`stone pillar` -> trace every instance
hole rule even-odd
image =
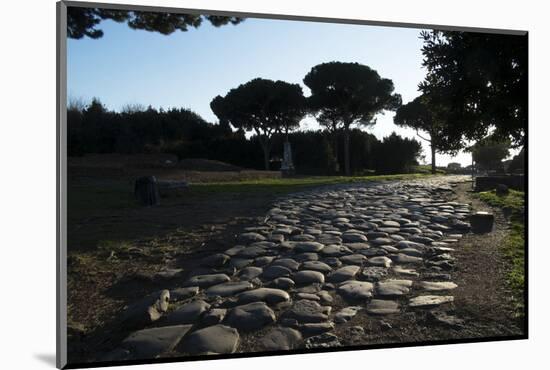
[[[292,159],[292,155],[291,146],[289,141],[285,141],[284,143],[283,160],[281,164],[281,169],[283,177],[284,176],[289,176],[294,175],[295,171]]]
[[[134,194],[136,198],[142,205],[147,206],[156,206],[160,204],[160,199],[158,182],[154,176],[147,176],[138,178],[135,182],[134,189]]]

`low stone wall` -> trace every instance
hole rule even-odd
[[[510,175],[506,176],[480,176],[475,178],[475,192],[486,191],[490,190],[495,189],[498,184],[503,184],[513,189],[517,190],[524,191],[524,175]]]

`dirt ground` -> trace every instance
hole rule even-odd
[[[201,198],[172,201],[158,208],[123,208],[83,215],[69,213],[68,310],[69,360],[74,363],[94,360],[97,354],[111,350],[122,338],[112,336],[113,319],[126,305],[154,291],[173,288],[169,282],[159,282],[153,279],[154,274],[167,265],[189,270],[195,267],[194,262],[208,254],[224,250],[234,245],[237,233],[264,216],[275,195],[260,193],[254,195],[232,194],[216,194],[208,199]],[[516,314],[510,292],[506,287],[505,276],[507,265],[497,247],[507,233],[508,223],[499,209],[492,209],[497,219],[493,233],[481,235],[467,234],[455,246],[456,270],[452,272],[453,281],[459,286],[453,293],[455,301],[448,313],[465,321],[461,326],[449,326],[434,322],[428,310],[411,310],[401,315],[379,318],[368,316],[360,311],[353,320],[337,327],[335,333],[345,346],[402,343],[463,339],[521,336],[524,332],[523,319]],[[460,184],[450,199],[472,204],[473,210],[486,210],[491,208],[470,195],[470,183]],[[242,337],[241,352],[253,348],[254,339],[261,335],[262,331]],[[94,239],[94,235],[109,233],[111,229],[113,239],[107,242]],[[363,326],[364,333],[356,333],[353,326]],[[338,310],[340,305],[336,300],[332,310]]]

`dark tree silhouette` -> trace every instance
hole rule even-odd
[[[278,132],[288,133],[291,129],[298,126],[306,111],[305,99],[300,86],[296,84],[291,84],[281,81],[275,81],[257,78],[229,91],[225,97],[218,96],[213,99],[210,105],[212,110],[219,119],[221,124],[229,123],[237,129],[242,129],[255,132],[264,153],[264,168],[269,171],[269,164],[272,136]]]
[[[431,32],[422,32],[421,37],[424,41],[422,52],[424,56],[423,65],[427,70],[426,80],[418,86],[422,92],[429,95],[439,104],[447,107],[446,120],[450,130],[454,131],[455,136],[463,136],[470,140],[479,140],[495,129],[493,135],[501,139],[511,139],[515,147],[524,145],[525,129],[527,125],[527,73],[528,67],[527,36],[478,33],[435,30]]]
[[[428,96],[421,95],[410,102],[397,109],[394,119],[394,123],[398,126],[405,127],[409,127],[415,130],[418,137],[426,141],[430,144],[431,154],[431,170],[432,174],[436,174],[436,152],[455,154],[463,145],[462,141],[460,136],[452,136],[447,133],[446,123],[435,105],[431,105]],[[419,131],[424,132],[421,135]]]
[[[374,157],[375,155],[374,167],[377,174],[390,174],[411,172],[411,167],[418,164],[417,159],[421,152],[422,148],[420,142],[413,139],[404,138],[393,132],[390,136],[384,137],[382,141],[377,141],[374,146]]]
[[[337,173],[341,170],[340,169],[338,154],[339,150],[338,146],[339,136],[340,131],[339,118],[335,112],[329,109],[326,109],[319,113],[316,117],[317,122],[323,127],[324,127],[331,137],[332,139],[332,151],[335,157],[333,171]]]
[[[508,170],[513,173],[523,173],[525,170],[525,155],[523,147],[520,152],[512,158]]]
[[[146,153],[168,153],[177,155],[179,159],[198,158],[217,160],[246,168],[260,169],[265,167],[259,137],[256,135],[246,138],[244,128],[234,132],[228,120],[216,124],[207,122],[197,114],[187,109],[173,108],[166,110],[143,106],[138,104],[128,105],[120,112],[109,110],[97,99],[89,103],[72,99],[67,111],[68,143],[68,156],[80,156],[92,153],[118,153],[127,155]],[[418,154],[414,149],[414,140],[405,139],[398,136],[381,143],[375,136],[354,127],[350,132],[351,170],[366,174],[374,170],[380,173],[402,173],[408,171]],[[335,175],[334,168],[335,157],[330,144],[334,136],[326,130],[289,132],[288,139],[296,146],[293,155],[296,172],[301,174],[318,175]],[[279,157],[283,156],[283,145],[286,135],[274,135],[272,140],[273,154]],[[343,136],[341,130],[335,137],[339,142],[340,153],[339,158],[343,158]]]
[[[243,21],[243,18],[208,15],[169,13],[159,12],[147,12],[93,8],[79,7],[67,7],[67,33],[69,38],[80,39],[86,36],[94,39],[101,38],[104,34],[102,30],[96,27],[104,20],[111,20],[121,23],[126,23],[130,28],[138,30],[143,30],[160,33],[164,35],[168,35],[178,30],[184,32],[191,28],[198,28],[205,20],[217,27],[229,24],[235,25]]]
[[[503,166],[502,161],[509,155],[510,141],[500,141],[498,137],[492,135],[481,140],[471,147],[473,159],[480,168],[486,170],[502,170]]]
[[[314,66],[304,79],[304,84],[310,88],[312,94],[308,99],[310,109],[319,115],[323,124],[328,122],[344,132],[344,162],[346,175],[351,175],[349,140],[350,125],[363,125],[367,126],[375,124],[375,115],[384,110],[395,110],[401,105],[401,95],[393,94],[394,88],[393,82],[389,79],[381,78],[376,71],[367,66],[356,63],[331,62]]]

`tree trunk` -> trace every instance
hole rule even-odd
[[[347,176],[351,176],[350,159],[350,143],[349,128],[345,127],[347,128],[344,128],[344,145],[345,175]]]
[[[435,146],[432,141],[431,146],[431,172],[432,174],[436,174],[436,150]]]

